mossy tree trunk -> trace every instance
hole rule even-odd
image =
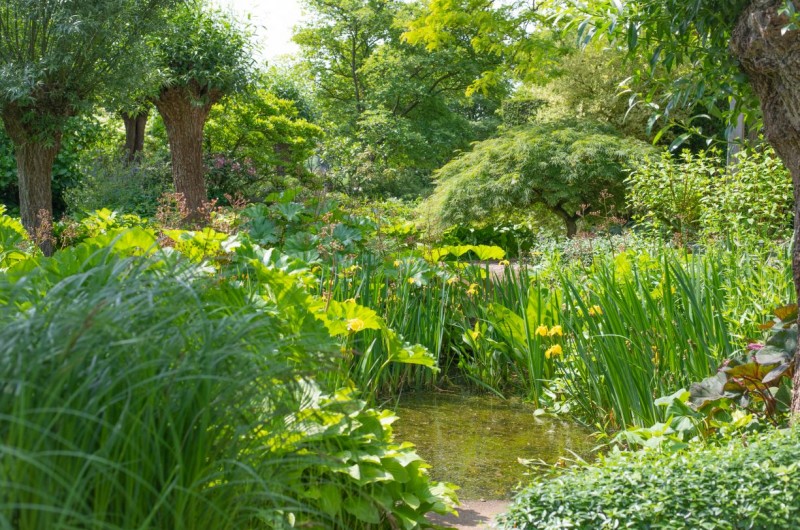
[[[124,124],[126,133],[124,149],[125,149],[125,159],[127,164],[131,164],[137,161],[143,154],[146,125],[148,120],[149,115],[149,111],[140,111],[135,113],[129,113],[125,112],[121,114]]]

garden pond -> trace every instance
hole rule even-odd
[[[463,500],[494,499],[509,499],[517,487],[528,482],[539,466],[524,466],[518,459],[555,464],[560,458],[573,459],[577,455],[588,460],[597,444],[588,430],[574,423],[546,416],[536,416],[534,407],[523,403],[503,400],[492,396],[437,393],[414,393],[402,396],[394,409],[400,418],[393,426],[396,440],[412,442],[417,446],[417,453],[432,466],[431,475],[434,480],[451,482],[459,486],[459,498]]]

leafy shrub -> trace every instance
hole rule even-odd
[[[716,237],[723,236],[754,236],[760,238],[783,237],[791,230],[793,195],[790,175],[768,145],[763,148],[740,152],[734,173],[728,169],[718,149],[694,154],[686,150],[676,157],[664,152],[659,160],[644,160],[638,162],[627,181],[629,188],[628,202],[640,220],[665,235],[680,234],[685,241],[701,235]]]
[[[246,92],[230,97],[212,108],[205,128],[204,141],[207,168],[206,181],[210,198],[222,198],[226,194],[239,194],[249,197],[262,197],[278,188],[285,188],[309,182],[311,177],[305,166],[322,134],[322,129],[302,118],[295,102],[283,99],[263,88],[252,88]]]
[[[562,229],[560,221],[549,216],[546,208],[541,205],[535,205],[526,211],[518,212],[501,212],[482,221],[469,224],[458,224],[447,229],[439,236],[442,244],[461,244],[497,246],[505,250],[509,258],[526,258],[532,249],[540,244],[545,236],[553,237],[561,233]]]
[[[717,152],[702,152],[697,155],[684,150],[677,161],[669,152],[664,151],[659,159],[637,161],[631,174],[627,181],[629,187],[628,203],[636,215],[636,219],[667,235],[678,233],[686,238],[696,236],[700,230],[703,213],[704,199],[711,186],[711,182],[720,177],[722,170]]]
[[[702,221],[703,229],[707,234],[715,236],[724,236],[732,231],[761,238],[786,237],[791,233],[793,220],[793,194],[792,179],[788,171],[770,145],[766,144],[760,148],[744,151],[737,154],[735,173],[725,172],[722,178],[713,183],[712,189],[705,195]]]
[[[123,214],[104,208],[79,219],[65,218],[54,224],[54,232],[57,248],[64,248],[72,246],[91,238],[96,238],[101,235],[112,234],[127,228],[146,228],[150,223],[146,220],[134,214]]]
[[[785,430],[774,430],[747,440],[734,439],[719,447],[698,447],[672,454],[653,451],[613,454],[596,465],[571,468],[555,478],[534,483],[519,495],[505,517],[502,529],[626,528],[697,529],[795,529],[800,515],[800,446],[797,442],[800,429]]]
[[[19,261],[25,260],[29,256],[28,252],[32,251],[32,246],[29,241],[27,233],[19,220],[6,215],[4,206],[0,203],[0,271],[4,270],[8,267]]]

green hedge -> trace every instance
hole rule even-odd
[[[535,483],[519,495],[506,516],[503,529],[616,528],[663,529],[797,529],[800,515],[800,428],[790,430],[777,430],[744,440],[736,439],[721,447],[710,447],[671,454],[652,452],[625,453],[611,456],[596,465],[571,469],[553,479]]]

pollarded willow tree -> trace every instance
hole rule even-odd
[[[38,239],[44,253],[53,251],[48,228],[52,213],[51,173],[67,120],[90,106],[99,95],[136,80],[142,64],[141,36],[163,20],[163,9],[176,4],[174,0],[6,0],[0,3],[0,114],[5,128],[15,147],[22,222],[28,232]]]
[[[170,19],[166,30],[157,35],[152,44],[154,59],[159,75],[157,93],[152,99],[165,124],[172,158],[172,173],[176,191],[184,196],[188,212],[197,212],[208,199],[204,180],[203,147],[203,130],[212,106],[227,94],[233,93],[245,86],[248,81],[253,62],[247,33],[233,20],[221,12],[206,7],[201,3],[193,2],[180,7]]]

